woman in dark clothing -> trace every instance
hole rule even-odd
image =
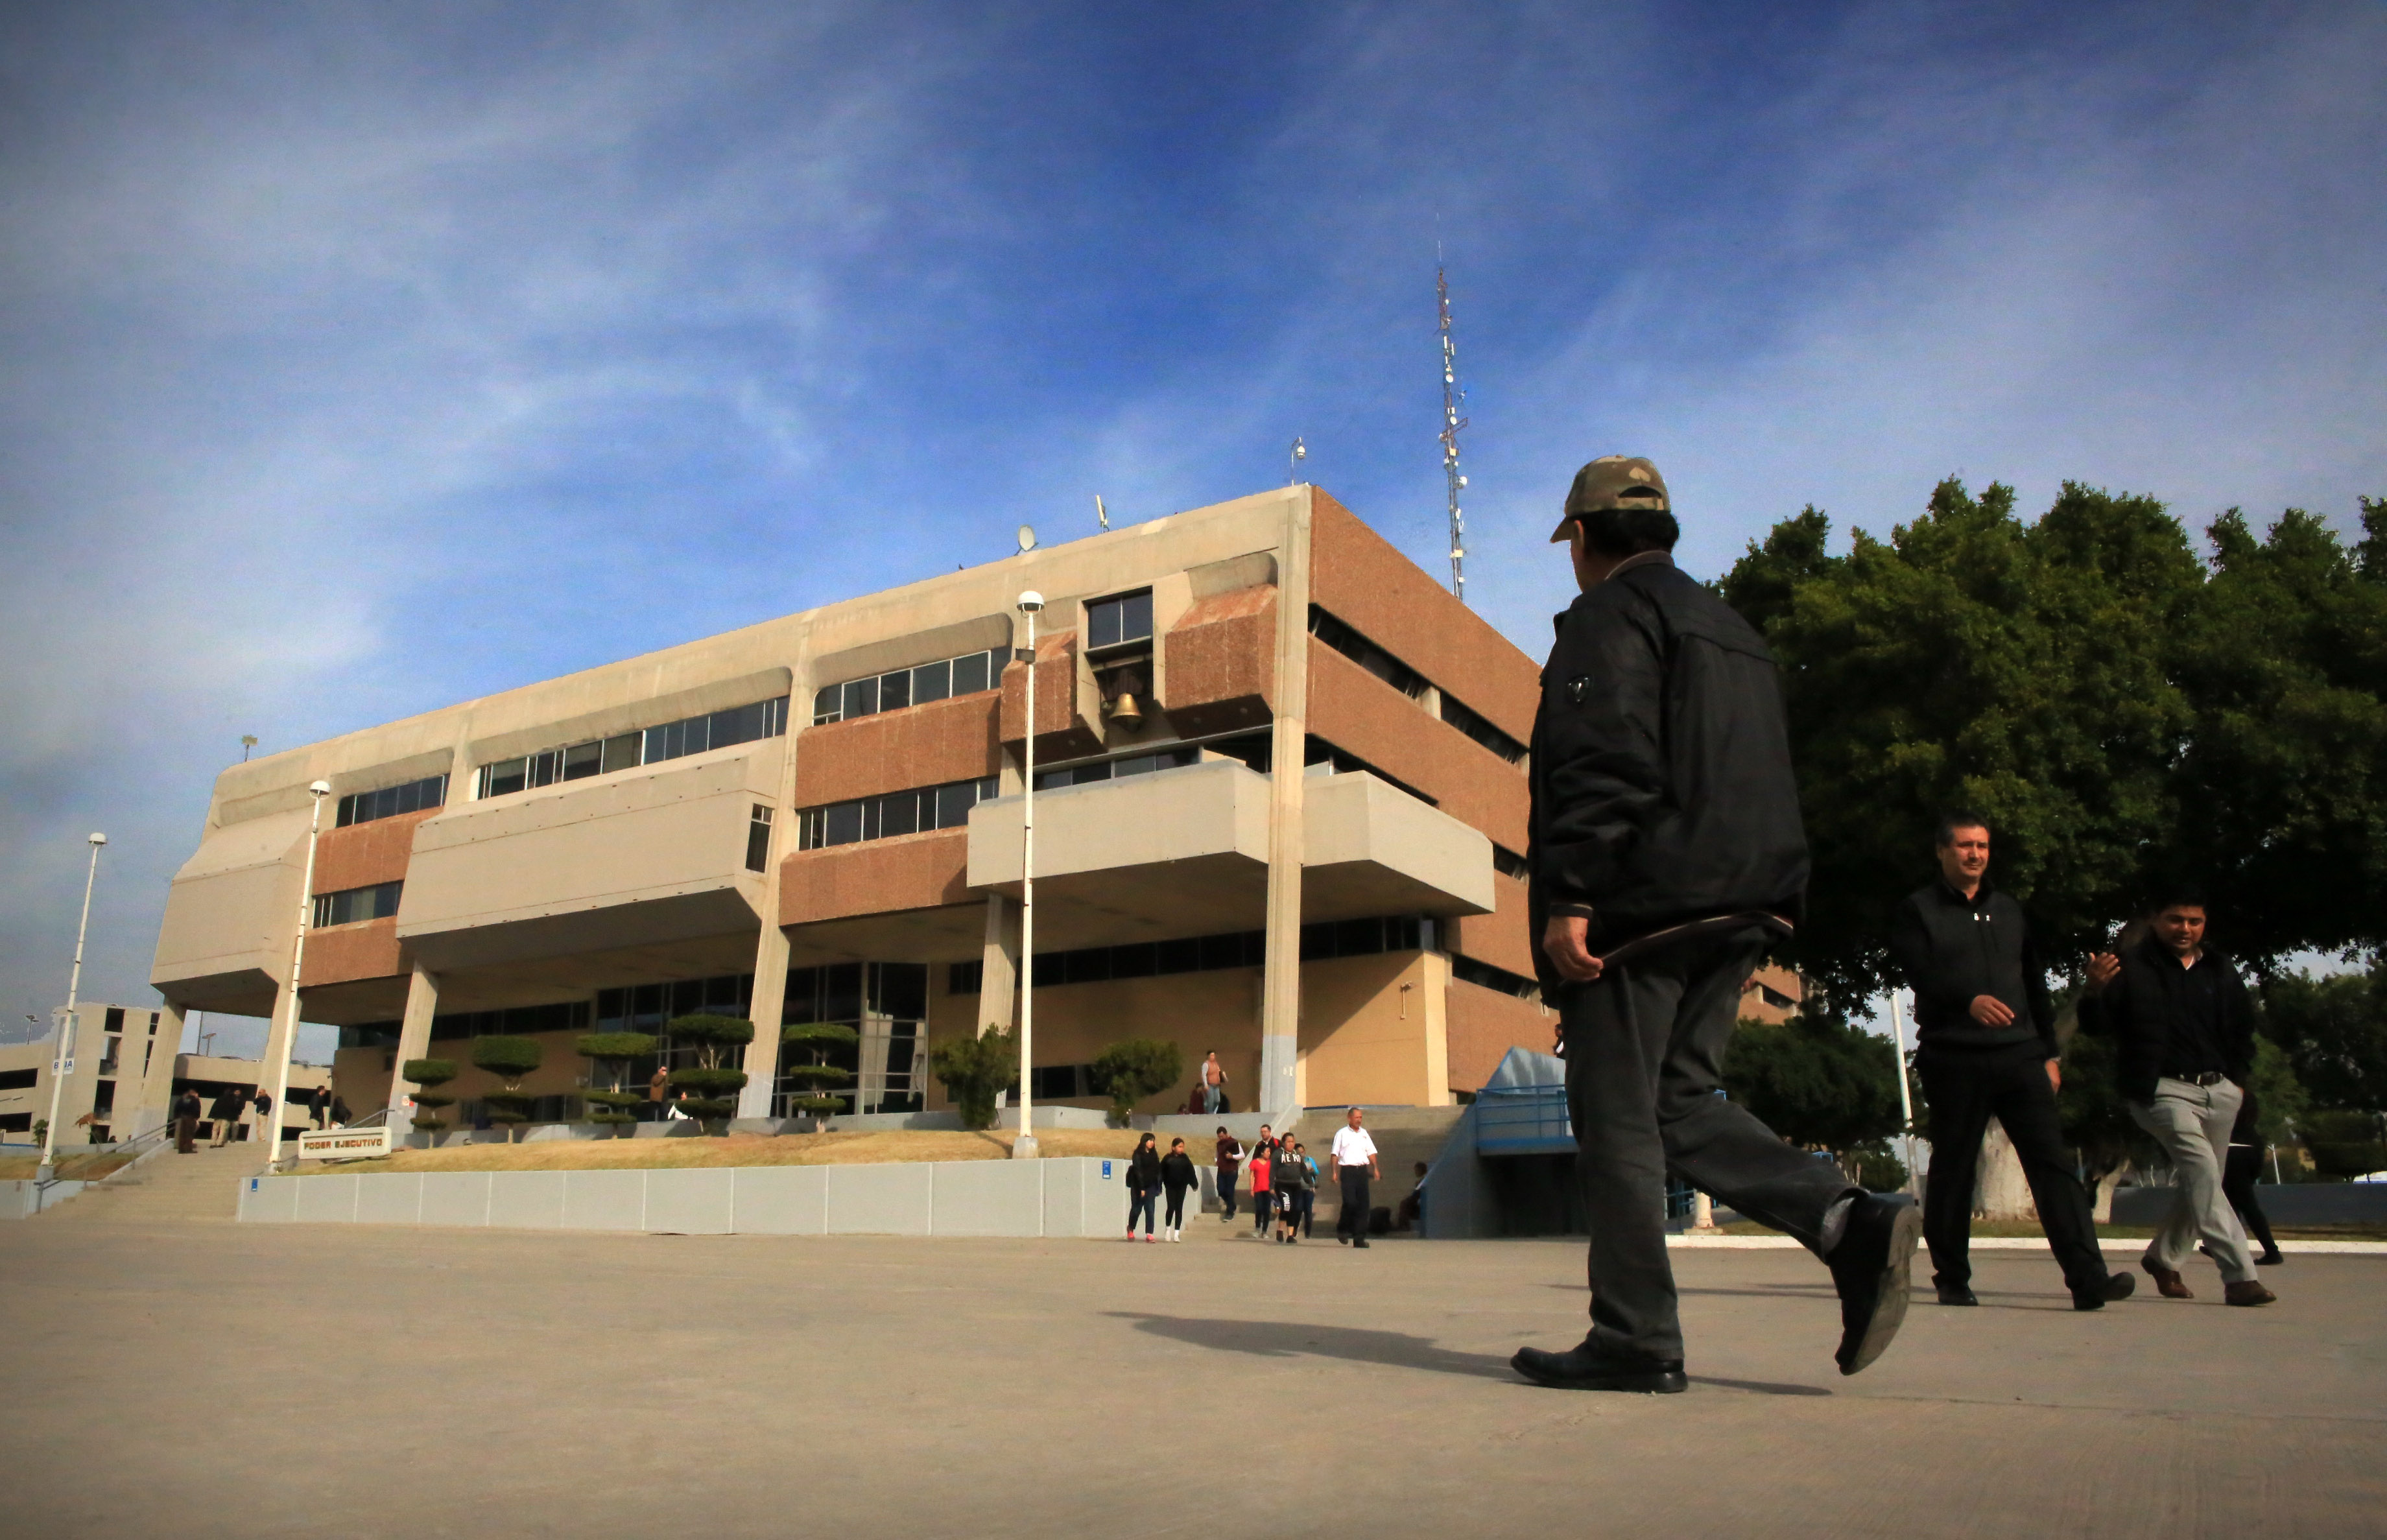
[[[2250,1236],[2263,1246],[2256,1265],[2278,1265],[2284,1259],[2275,1242],[2267,1219],[2255,1197],[2254,1187],[2260,1172],[2263,1148],[2258,1128],[2257,1099],[2251,1086],[2243,1087],[2242,1105],[2234,1121],[2224,1168],[2222,1189]]]
[[[1281,1244],[1296,1242],[1299,1216],[1299,1195],[1307,1185],[1307,1164],[1290,1138],[1278,1140],[1271,1153],[1270,1184],[1276,1206],[1277,1240]]]
[[[1137,1215],[1141,1213],[1144,1225],[1144,1239],[1148,1243],[1156,1240],[1154,1231],[1157,1197],[1161,1182],[1161,1166],[1153,1133],[1145,1132],[1130,1160],[1127,1176],[1131,1200],[1126,1238],[1133,1242]]]
[[[1185,1151],[1183,1139],[1176,1138],[1168,1155],[1161,1159],[1158,1166],[1159,1177],[1167,1196],[1167,1205],[1163,1221],[1166,1239],[1173,1243],[1181,1241],[1184,1199],[1187,1190],[1198,1184],[1198,1176],[1194,1165]]]

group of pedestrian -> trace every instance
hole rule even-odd
[[[1951,814],[1937,831],[1941,875],[1901,907],[1889,947],[1917,996],[1918,1054],[1937,1152],[1923,1211],[1905,1194],[1871,1194],[1722,1094],[1720,1067],[1744,985],[1771,945],[1796,936],[1811,870],[1776,669],[1762,636],[1717,595],[1673,564],[1680,529],[1658,468],[1646,460],[1609,455],[1582,467],[1551,541],[1567,545],[1580,595],[1559,618],[1533,730],[1529,764],[1529,915],[1545,1002],[1556,1007],[1588,1243],[1591,1332],[1567,1351],[1521,1348],[1511,1365],[1536,1383],[1588,1390],[1679,1392],[1686,1387],[1675,1286],[1664,1244],[1669,1170],[1737,1211],[1796,1238],[1827,1267],[1840,1304],[1839,1370],[1854,1375],[1886,1352],[1907,1314],[1913,1253],[1926,1235],[1942,1304],[1972,1305],[1967,1249],[1974,1172],[1986,1121],[1994,1116],[2012,1136],[2076,1307],[2093,1311],[2130,1294],[2134,1278],[2106,1269],[2085,1191],[2063,1148],[2056,1103],[2062,1070],[2044,970],[2016,902],[1986,883],[1990,831],[1977,815]],[[2166,1297],[2190,1296],[2180,1270],[2197,1239],[2220,1267],[2230,1305],[2269,1304],[2229,1199],[2231,1129],[2242,1119],[2254,1038],[2247,992],[2226,961],[2203,944],[2208,913],[2197,893],[2158,894],[2145,937],[2091,959],[2082,1029],[2114,1036],[2129,1115],[2165,1148],[2180,1180],[2172,1210],[2141,1261]]]
[[[1143,1217],[1145,1243],[1164,1240],[1173,1243],[1182,1240],[1183,1210],[1186,1193],[1198,1185],[1198,1174],[1181,1137],[1172,1139],[1170,1150],[1165,1157],[1157,1152],[1155,1134],[1144,1132],[1128,1163],[1127,1182],[1131,1200],[1125,1238],[1134,1242],[1138,1216]],[[1165,1194],[1167,1205],[1159,1236],[1154,1234],[1156,1200]]]

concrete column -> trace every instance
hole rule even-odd
[[[1295,1077],[1301,987],[1300,947],[1304,845],[1303,836],[1309,588],[1311,488],[1304,485],[1287,490],[1285,525],[1280,555],[1271,760],[1270,845],[1266,918],[1267,959],[1263,974],[1261,1082],[1255,1090],[1255,1105],[1277,1121],[1298,1105]]]
[[[982,975],[978,1035],[1012,1029],[1016,1019],[1016,993],[1024,972],[1020,951],[1021,929],[1019,903],[998,892],[989,894],[982,953]]]
[[[1426,1084],[1421,1105],[1437,1106],[1452,1105],[1453,1097],[1448,1081],[1446,1003],[1451,976],[1448,955],[1430,949],[1422,953],[1420,981],[1411,1007],[1421,1010],[1424,1017],[1424,1055]]]
[[[130,1081],[138,1085],[136,1109],[128,1120],[128,1137],[136,1137],[160,1126],[170,1118],[173,1081],[185,1019],[183,1009],[170,1001],[161,1005],[154,1035],[133,1033],[128,1026],[124,1062],[140,1078],[134,1082],[131,1074],[120,1078],[120,1087]]]
[[[418,961],[413,966],[402,1016],[400,1035],[395,1057],[388,1105],[393,1116],[408,1113],[407,1104],[419,1087],[402,1075],[408,1061],[429,1056],[431,1031],[438,1003],[440,984],[438,977]],[[407,1125],[400,1123],[395,1125],[402,1130]]]
[[[792,669],[787,730],[783,738],[781,770],[765,865],[750,1015],[756,1030],[739,1066],[749,1078],[739,1097],[738,1119],[768,1119],[777,1070],[790,943],[780,921],[781,865],[795,847],[797,816],[797,748],[799,723],[809,723],[809,668],[802,664]]]

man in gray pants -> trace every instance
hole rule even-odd
[[[1809,865],[1774,665],[1762,639],[1743,619],[1670,560],[1679,531],[1656,468],[1645,460],[1608,457],[1583,467],[1553,541],[1567,541],[1582,594],[1562,618],[1545,674],[1532,743],[1529,905],[1545,994],[1560,1009],[1579,1180],[1590,1231],[1591,1333],[1572,1350],[1520,1349],[1511,1366],[1545,1386],[1668,1393],[1686,1388],[1676,1290],[1666,1258],[1667,1167],[1742,1213],[1791,1234],[1828,1264],[1841,1304],[1840,1371],[1853,1375],[1881,1355],[1902,1321],[1920,1218],[1910,1198],[1863,1193],[1828,1162],[1787,1144],[1747,1110],[1715,1093],[1741,991],[1773,939],[1788,934],[1802,903]]]
[[[2273,1303],[2277,1296],[2258,1281],[2242,1227],[2224,1190],[2223,1176],[2232,1128],[2254,1056],[2253,1009],[2245,988],[2225,959],[2204,945],[2208,915],[2200,896],[2184,889],[2167,896],[2150,917],[2151,932],[2140,944],[2091,957],[2080,1017],[2083,1030],[2116,1038],[2116,1079],[2132,1118],[2163,1146],[2179,1180],[2171,1209],[2141,1260],[2165,1298],[2193,1298],[2180,1272],[2200,1238],[2218,1264],[2229,1306],[2257,1306]]]

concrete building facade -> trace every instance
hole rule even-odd
[[[1538,1004],[1524,916],[1525,760],[1538,666],[1320,489],[1295,486],[965,570],[234,765],[219,776],[199,847],[173,881],[152,975],[172,1021],[199,1007],[284,1020],[313,779],[332,782],[315,870],[299,1015],[342,1029],[335,1085],[353,1110],[404,1105],[414,1089],[397,1071],[412,1057],[469,1058],[467,1039],[497,1030],[540,1038],[548,1056],[522,1084],[546,1118],[571,1118],[592,1067],[571,1046],[587,1029],[653,1030],[694,1009],[752,1018],[740,1117],[770,1119],[787,1109],[778,1028],[827,1020],[854,1027],[852,1108],[902,1113],[948,1105],[926,1069],[931,1042],[1013,1024],[1023,981],[1037,990],[1031,1086],[1039,1101],[1098,1106],[1087,1067],[1104,1045],[1131,1036],[1175,1041],[1187,1074],[1142,1110],[1182,1108],[1205,1052],[1218,1052],[1239,1109],[1353,1102],[1440,1105],[1480,1085],[1510,1046],[1548,1047],[1555,1018]],[[1037,776],[1037,957],[1019,953],[1022,766],[1032,733]],[[1042,591],[1031,702],[1017,597]],[[470,1067],[448,1090],[472,1104],[496,1082]]]

